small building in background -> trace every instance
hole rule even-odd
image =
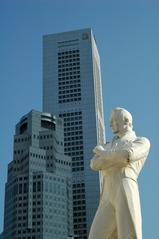
[[[14,150],[13,159],[8,166],[8,176],[5,191],[5,203],[4,224],[3,239],[65,239],[72,234],[72,187],[71,164],[71,157],[64,155],[64,143],[63,120],[54,116],[49,113],[43,113],[33,110],[21,118],[20,122],[16,125],[16,130],[14,138]]]

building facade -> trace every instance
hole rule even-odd
[[[86,239],[96,210],[99,202],[99,175],[90,169],[90,160],[92,156],[92,149],[98,144],[103,144],[105,140],[105,133],[103,111],[102,89],[101,82],[100,60],[94,36],[91,29],[86,29],[62,33],[46,35],[43,38],[43,111],[50,112],[64,119],[64,150],[66,155],[71,156],[72,160],[72,171],[73,183],[72,187],[73,191],[73,223],[74,237],[81,239]]]
[[[53,115],[32,110],[31,112],[24,116],[16,126],[16,130],[14,138],[14,152],[13,159],[8,167],[8,176],[5,191],[5,201],[4,224],[3,239],[65,239],[70,235],[72,235],[72,193],[71,158],[64,155],[63,121],[59,118],[55,118]]]

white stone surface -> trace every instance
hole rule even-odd
[[[135,133],[132,129],[132,116],[128,111],[122,108],[115,108],[110,115],[110,126],[115,135],[111,143],[101,146],[96,146],[94,150],[93,149],[94,156],[91,160],[91,168],[96,171],[100,171],[102,176],[102,187],[100,203],[90,230],[89,239],[142,239],[142,228],[140,204],[139,194],[137,180],[139,174],[144,164],[150,149],[150,143],[148,139],[143,137],[137,137]]]

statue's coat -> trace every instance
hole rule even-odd
[[[112,143],[106,144],[103,151],[101,152],[100,156],[95,155],[91,162],[91,167],[93,170],[97,170],[101,171],[101,174],[103,178],[111,173],[114,169],[119,171],[121,176],[123,189],[126,199],[128,208],[131,216],[134,234],[134,239],[142,239],[142,230],[140,202],[137,181],[138,176],[144,164],[148,154],[150,146],[149,140],[143,137],[136,137],[134,131],[128,131],[123,138],[114,137]],[[104,239],[117,239],[117,229],[116,227],[111,236]],[[104,179],[102,187],[103,189],[105,186]],[[102,198],[105,195],[101,195]],[[93,239],[90,236],[89,239]],[[126,238],[121,238],[124,239]]]

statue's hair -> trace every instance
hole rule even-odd
[[[117,107],[118,108],[114,108],[111,113],[112,116],[114,113],[121,117],[125,123],[125,125],[127,125],[132,128],[133,127],[132,124],[132,117],[131,113],[127,111],[127,110],[123,108]]]

